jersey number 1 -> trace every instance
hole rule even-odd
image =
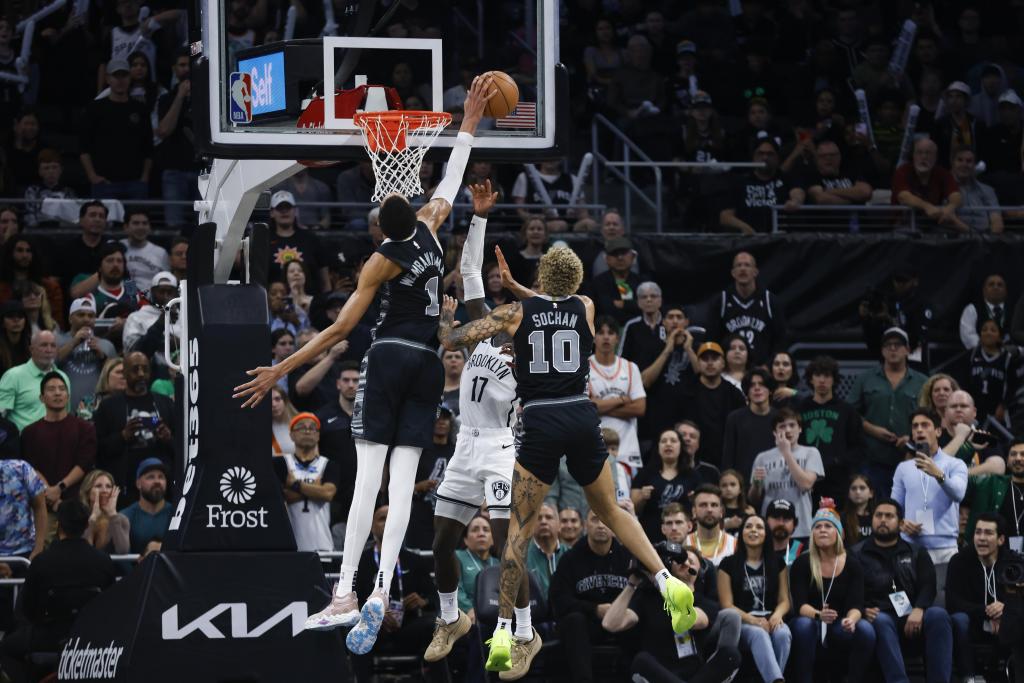
[[[430,301],[424,312],[426,316],[434,317],[438,316],[440,311],[438,286],[440,277],[436,276],[429,279],[425,284],[425,289]]]
[[[579,334],[574,330],[558,330],[551,337],[551,343],[553,352],[552,365],[558,373],[573,373],[578,371],[580,366],[580,345]],[[537,330],[530,333],[528,337],[532,357],[529,366],[529,372],[536,374],[543,374],[549,372],[550,367],[546,357],[544,340],[545,334],[543,330]]]

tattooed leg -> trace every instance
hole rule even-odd
[[[511,619],[514,613],[513,609],[521,590],[525,576],[526,556],[529,542],[532,538],[536,527],[538,511],[550,487],[516,463],[512,480],[512,510],[510,518],[508,536],[503,552],[500,584],[499,617]]]
[[[494,548],[498,549],[498,557],[501,557],[508,537],[509,520],[505,519],[492,519],[491,521],[493,544]],[[519,591],[515,605],[518,608],[529,607],[529,580],[528,573],[524,571]]]
[[[618,539],[649,572],[655,573],[665,568],[661,560],[636,517],[620,507],[615,499],[614,486],[609,465],[606,461],[601,473],[595,481],[583,488],[590,508],[595,512],[605,525],[609,527]]]

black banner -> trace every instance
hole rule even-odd
[[[184,681],[278,682],[295,680],[338,683],[351,680],[339,632],[303,631],[304,620],[328,601],[330,596],[317,555],[310,553],[164,553],[151,555],[129,576],[104,592],[83,609],[61,654],[58,670],[59,681],[144,681],[148,683],[180,683]]]

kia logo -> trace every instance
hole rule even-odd
[[[245,503],[252,499],[256,488],[256,482],[252,473],[246,468],[239,466],[234,466],[225,471],[219,482],[221,494],[227,502],[235,505]]]

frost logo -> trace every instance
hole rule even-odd
[[[248,502],[253,497],[256,487],[255,478],[247,468],[235,466],[228,469],[222,476],[220,480],[220,491],[226,501],[232,504],[242,504]]]

